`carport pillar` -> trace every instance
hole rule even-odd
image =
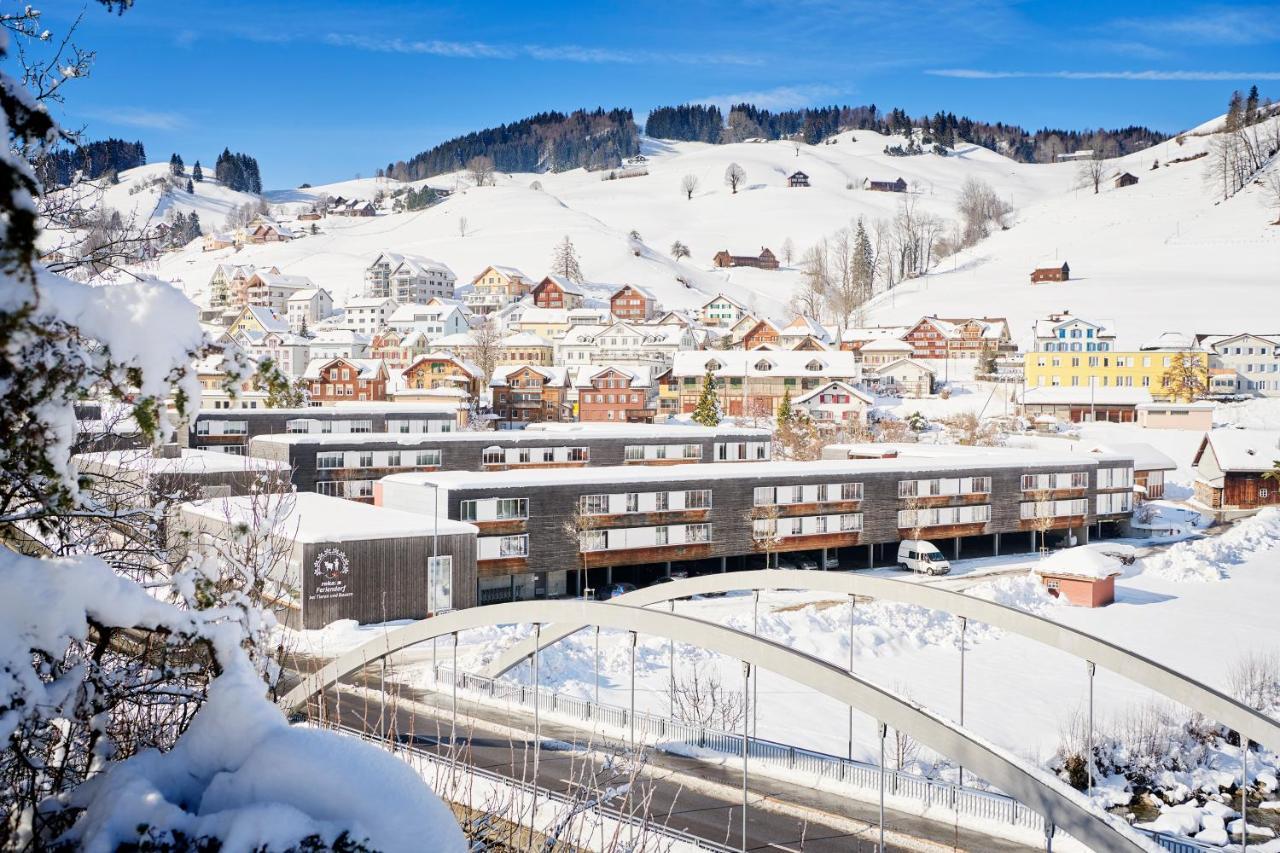
[[[629,689],[630,699],[628,718],[630,747],[634,754],[636,744],[635,735],[635,653],[637,638],[636,632],[632,631],[630,635],[630,685]]]
[[[1033,554],[1036,550],[1036,532],[1034,529],[1029,532],[1030,538],[1030,550]]]
[[[664,568],[665,573],[665,577],[671,578],[672,574],[672,565],[671,561],[666,561]]]
[[[1000,533],[994,533],[994,556],[999,556],[1000,552]]]
[[[965,653],[966,649],[967,617],[961,616],[959,620],[959,637],[960,659],[959,673],[960,677],[959,692],[959,726],[964,727],[965,709]],[[959,768],[959,784],[963,787],[963,764]]]
[[[613,582],[613,567],[609,565],[606,569],[606,585],[611,585]]]
[[[827,563],[828,549],[824,547],[821,550],[821,567],[823,571],[827,571]]]
[[[875,556],[874,552],[876,547],[873,543],[869,543],[867,547],[867,568],[870,569],[874,568]]]
[[[727,556],[720,556],[720,573],[727,573]]]
[[[958,560],[960,558],[961,548],[961,537],[957,536],[954,540],[954,559]]]

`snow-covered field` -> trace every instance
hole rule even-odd
[[[431,179],[432,185],[462,188],[453,197],[429,210],[354,220],[332,217],[321,222],[322,232],[296,241],[203,253],[198,245],[164,256],[153,271],[200,295],[216,262],[278,265],[283,272],[307,275],[342,299],[360,291],[363,267],[383,248],[427,255],[449,264],[464,283],[490,263],[513,265],[538,278],[547,271],[554,245],[567,234],[575,241],[587,279],[605,284],[634,283],[650,288],[667,307],[693,307],[720,290],[760,311],[787,320],[785,305],[801,280],[798,257],[808,246],[857,219],[892,218],[903,197],[848,188],[867,178],[906,178],[921,209],[953,220],[957,191],[968,176],[986,180],[1017,209],[1009,228],[941,265],[934,273],[877,298],[873,322],[908,322],[924,314],[1008,316],[1016,339],[1027,340],[1033,319],[1055,309],[1116,320],[1120,347],[1136,347],[1167,328],[1220,333],[1250,327],[1263,319],[1253,310],[1275,302],[1273,288],[1280,229],[1270,225],[1259,187],[1251,187],[1221,204],[1203,184],[1203,160],[1150,170],[1151,164],[1204,150],[1206,137],[1186,137],[1115,161],[1115,169],[1136,173],[1142,182],[1126,189],[1077,190],[1074,164],[1023,165],[976,146],[962,145],[954,156],[888,157],[881,152],[889,138],[862,131],[841,134],[833,144],[797,147],[788,141],[720,145],[644,140],[649,175],[612,181],[582,170],[553,174],[498,175],[495,187],[468,188],[466,179],[452,174]],[[714,269],[710,257],[720,249],[747,255],[768,246],[778,253],[788,238],[796,248],[796,261],[782,270]],[[322,193],[366,197],[397,182],[373,178],[314,188],[267,193],[270,201],[293,208]],[[195,201],[206,229],[221,225],[219,211],[237,202],[206,182]],[[1069,260],[1074,276],[1069,283],[1028,285],[1030,268]],[[126,187],[165,166],[148,166],[125,173],[108,202],[125,208],[140,202]],[[734,195],[722,180],[731,161],[746,169],[747,186]],[[785,177],[797,168],[809,174],[812,187],[787,188]],[[689,245],[693,257],[677,263],[668,253],[675,239]],[[685,174],[697,175],[700,187],[688,201],[678,186]],[[179,192],[171,202],[182,209],[192,201]],[[636,247],[628,236],[634,228],[642,238]]]

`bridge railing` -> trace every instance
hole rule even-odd
[[[1042,833],[1046,825],[1042,816],[1013,798],[999,793],[896,770],[885,769],[885,787],[888,795],[914,801],[929,811],[940,809],[964,816]],[[493,700],[533,709],[536,700],[539,710],[621,730],[631,726],[630,709],[553,691],[463,671],[455,673],[449,665],[433,666],[436,685],[456,683],[459,689]],[[746,745],[751,762],[800,772],[879,793],[881,766],[751,736]],[[742,756],[742,735],[637,710],[634,719],[637,741],[653,743],[659,750],[675,745],[691,747],[730,756]],[[1171,853],[1201,853],[1212,849],[1186,838],[1139,829]]]

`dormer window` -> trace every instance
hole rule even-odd
[[[708,361],[705,365],[705,369],[709,371],[715,371],[720,370],[724,367],[721,363],[713,359]]]
[[[806,364],[806,370],[813,372],[817,372],[823,370],[823,365],[817,360],[813,360]]]
[[[772,369],[772,364],[766,360],[760,360],[754,365],[754,369],[761,372],[766,372]]]

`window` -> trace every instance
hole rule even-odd
[[[316,484],[316,492],[323,495],[335,497],[342,497],[342,483],[338,481],[321,481]]]
[[[640,497],[639,493],[626,493],[626,512],[631,513],[635,513],[639,512],[639,501]]]
[[[607,549],[607,531],[587,531],[580,534],[580,551],[585,552],[601,551]]]
[[[227,435],[247,435],[247,421],[224,421],[222,424],[222,434]]]
[[[497,499],[496,504],[496,515],[499,520],[527,519],[528,515],[528,500],[524,498],[511,498],[509,499]]]
[[[398,451],[388,453],[387,458],[386,467],[401,467],[402,454]]]
[[[487,465],[498,464],[503,464],[505,461],[505,452],[503,448],[496,446],[491,446],[484,449],[482,456],[482,463]]]
[[[669,544],[669,528],[665,526],[659,526],[654,528],[654,544],[658,546],[664,546]]]
[[[709,542],[711,534],[711,524],[696,524],[686,526],[685,531],[686,536],[684,540],[688,543],[696,543]]]
[[[334,453],[322,453],[317,455],[316,460],[316,469],[323,470],[339,469],[344,467],[344,455],[340,452]]]
[[[372,451],[360,451],[358,459],[358,467],[365,468],[373,467],[374,463],[374,457]]]
[[[757,540],[773,539],[777,533],[777,519],[757,519],[752,521],[752,529],[753,537]]]
[[[581,512],[586,515],[601,515],[608,514],[609,506],[608,495],[602,494],[596,494],[592,495],[583,495],[580,499]]]
[[[583,462],[589,461],[589,448],[585,447],[569,447],[567,455],[568,461]]]
[[[711,507],[712,503],[712,495],[710,490],[691,490],[685,492],[685,509],[707,509]]]
[[[858,513],[840,515],[840,530],[844,532],[853,531],[857,531],[862,529],[862,515]]]
[[[625,447],[624,454],[625,461],[642,461],[645,457],[645,450],[644,446],[633,445]]]
[[[753,504],[756,506],[768,506],[774,504],[775,500],[775,491],[774,487],[755,487],[754,492]]]
[[[415,464],[420,467],[439,466],[441,463],[441,450],[417,451]]]
[[[520,535],[501,537],[499,541],[499,557],[525,557],[528,553],[528,537],[525,533]]]
[[[472,522],[477,520],[477,507],[478,501],[474,500],[463,500],[460,505],[460,519],[463,521]]]
[[[862,500],[863,496],[863,484],[859,482],[855,483],[845,483],[841,484],[841,501],[855,501]]]
[[[687,444],[683,446],[682,458],[687,459],[702,459],[702,446],[697,444]]]

